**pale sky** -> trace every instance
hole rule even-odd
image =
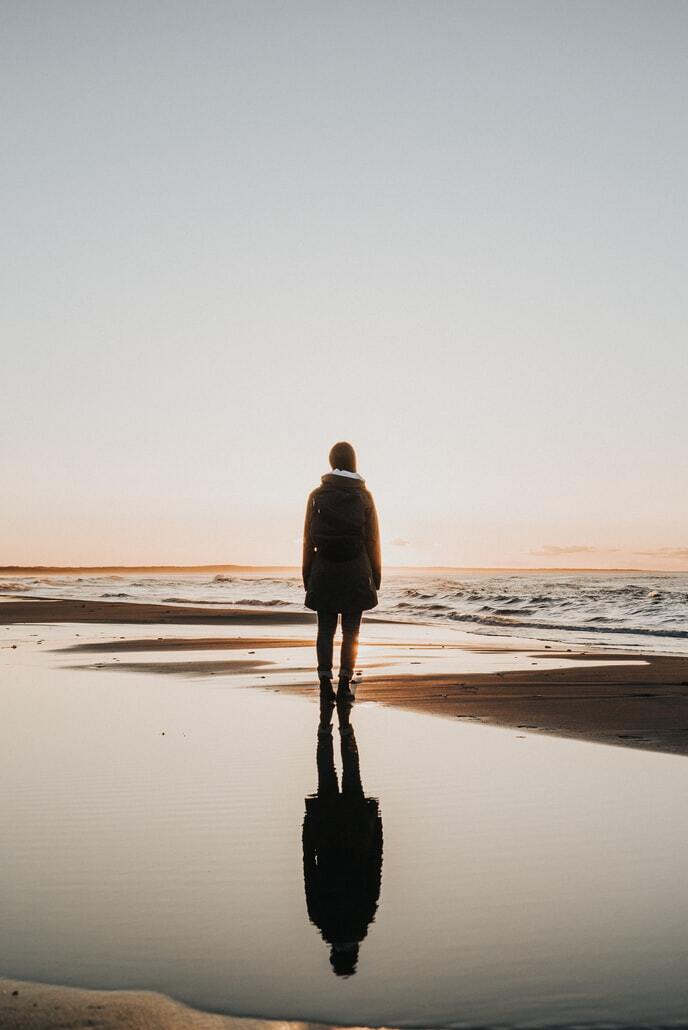
[[[239,2],[206,0],[3,0],[0,4],[2,356],[0,564],[299,562],[303,508],[335,439],[351,439],[380,510],[386,562],[396,564],[621,566],[688,569],[687,389],[688,269],[688,4],[681,2],[529,2]]]

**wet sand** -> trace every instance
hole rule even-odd
[[[441,716],[615,745],[688,755],[688,658],[602,651],[564,650],[532,642],[469,637],[438,626],[428,628],[367,617],[363,627],[359,663],[365,674],[357,692],[360,702],[373,701]],[[303,624],[315,625],[312,612],[161,605],[109,601],[19,600],[0,603],[0,625],[81,623],[161,625],[253,626],[252,636],[176,636],[66,641],[61,650],[80,667],[198,677],[261,673],[257,685],[281,691],[316,694],[313,669],[313,636],[303,635]],[[233,651],[242,653],[231,659],[201,660],[191,654],[171,661],[156,654],[199,651]],[[142,661],[100,662],[78,665],[80,657],[129,653],[142,655]],[[286,669],[286,655],[292,652],[301,662],[289,662],[287,683],[270,675]],[[397,637],[378,643],[384,631]],[[284,631],[272,637],[271,626]]]
[[[0,978],[0,1029],[5,1030],[83,1030],[197,1030],[285,1030],[318,1030],[321,1024],[302,1022],[281,1022],[224,1016],[198,1011],[159,993],[139,991],[99,991],[39,984]]]
[[[291,625],[297,623],[315,623],[315,614],[310,612],[287,612],[271,609],[212,608],[196,606],[108,601],[85,601],[70,599],[26,599],[0,602],[0,625],[39,623],[78,623],[177,624],[254,624]]]
[[[374,702],[443,717],[510,728],[524,734],[540,733],[651,751],[688,754],[688,658],[563,649],[532,642],[471,636],[445,627],[426,627],[367,618],[363,626],[359,664],[364,674],[357,693],[358,703]],[[42,649],[43,657],[66,668],[189,676],[234,676],[239,684],[318,698],[313,669],[314,616],[306,612],[62,600],[19,600],[0,602],[0,648],[16,650],[18,662]],[[269,1030],[273,1027],[309,1027],[317,1024],[239,1019],[199,1012],[158,993],[124,991],[90,991],[0,980],[0,1028],[43,1030],[59,1026],[72,1030],[95,1025],[104,1030]],[[160,637],[151,626],[189,626],[185,634],[169,629]],[[233,657],[210,658],[208,653],[231,652]],[[240,635],[244,626],[251,626],[250,635]]]
[[[358,697],[438,715],[595,742],[677,754],[688,754],[688,658],[642,656],[642,664],[619,664],[638,660],[639,655],[613,654],[576,654],[576,658],[592,664],[563,668],[530,668],[494,673],[460,675],[422,674],[416,677],[372,676],[362,684]],[[571,658],[571,654],[547,653],[548,662]],[[543,658],[536,651],[531,657]]]
[[[53,1030],[58,1027],[68,1030],[84,1030],[96,1027],[100,1030],[258,1030],[271,1024],[247,1020],[238,1020],[199,1012],[160,994],[137,991],[96,991],[0,979],[0,1027],[6,1030]]]

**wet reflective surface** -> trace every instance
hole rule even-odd
[[[241,676],[211,680],[58,669],[28,657],[2,667],[0,749],[4,813],[0,852],[0,967],[7,976],[87,986],[154,988],[202,1008],[232,1013],[362,1024],[507,1026],[636,1025],[677,1022],[688,1014],[688,879],[686,868],[688,762],[681,758],[535,736],[358,704],[342,725],[335,710],[330,734],[316,702],[249,687]]]

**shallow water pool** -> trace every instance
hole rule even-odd
[[[346,734],[343,765],[336,714],[331,738],[318,732],[319,708],[310,700],[249,687],[247,678],[183,679],[148,674],[66,670],[37,655],[2,666],[0,745],[4,814],[0,843],[1,971],[13,977],[93,987],[136,987],[159,990],[203,1009],[246,1015],[386,1026],[632,1026],[675,1024],[688,1018],[688,877],[686,870],[688,763],[683,758],[537,736],[363,704],[352,712],[353,736]]]

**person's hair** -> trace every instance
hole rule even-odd
[[[334,444],[329,453],[329,462],[332,469],[339,469],[343,471],[356,472],[356,455],[353,446],[347,442],[342,441]]]

